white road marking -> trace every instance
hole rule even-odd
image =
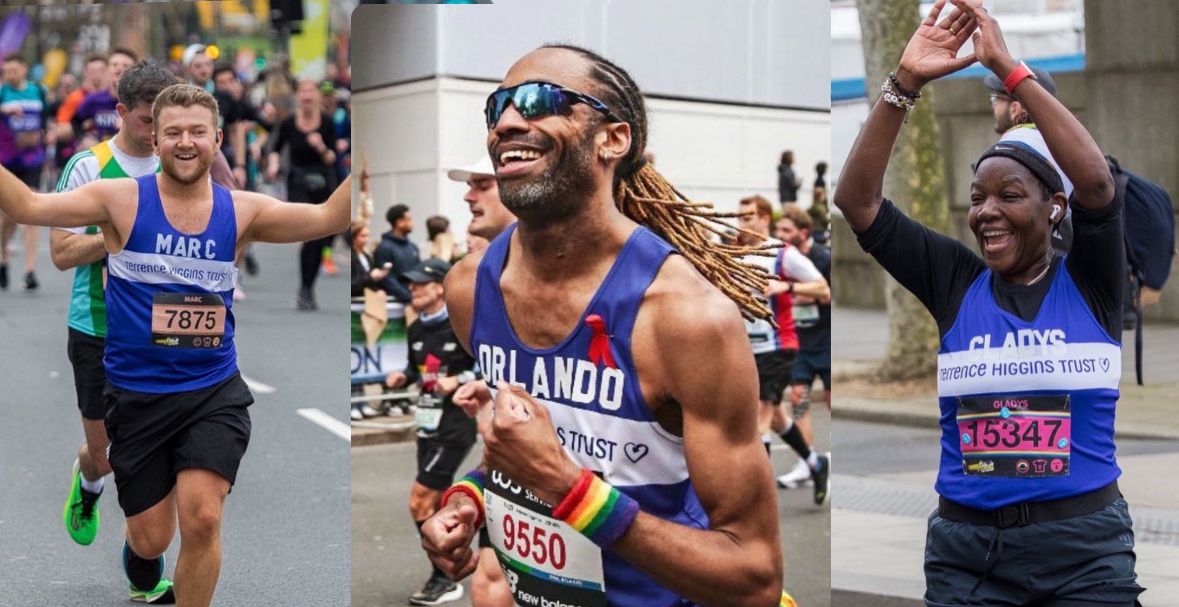
[[[296,410],[298,414],[328,431],[347,441],[351,442],[351,430],[349,424],[342,422],[319,409],[315,408],[304,408]]]
[[[249,377],[242,373],[241,376],[243,380],[252,392],[263,394],[270,394],[276,392],[276,388],[260,382]]]

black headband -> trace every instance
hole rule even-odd
[[[1050,195],[1064,190],[1063,182],[1055,167],[1038,153],[1023,144],[1012,142],[999,142],[986,150],[979,158],[974,165],[974,172],[977,173],[978,168],[985,159],[998,156],[1012,159],[1021,164],[1046,186]]]

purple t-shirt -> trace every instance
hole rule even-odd
[[[118,130],[118,115],[116,109],[118,101],[116,97],[110,93],[109,89],[103,89],[88,94],[81,103],[75,115],[76,119],[80,121],[93,120],[93,126],[89,130],[97,133],[100,140],[105,140],[114,136]]]

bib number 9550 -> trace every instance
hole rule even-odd
[[[527,521],[514,519],[510,514],[503,517],[502,524],[504,535],[503,544],[506,552],[516,552],[521,558],[530,558],[538,565],[548,564],[555,570],[562,570],[566,563],[566,548],[564,540],[559,533],[537,526],[530,525]]]

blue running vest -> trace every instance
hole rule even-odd
[[[992,297],[992,271],[986,269],[970,286],[951,329],[943,337],[938,357],[938,387],[942,429],[941,462],[935,489],[941,496],[975,509],[993,509],[1022,502],[1060,499],[1096,490],[1115,480],[1121,474],[1115,458],[1114,425],[1121,370],[1121,344],[1110,337],[1089,308],[1062,260],[1035,319],[1028,322],[1000,308]]]
[[[171,393],[195,390],[211,386],[231,377],[237,370],[235,349],[233,344],[234,320],[231,307],[238,272],[234,266],[237,229],[233,201],[229,191],[213,183],[213,212],[203,233],[191,235],[176,230],[165,217],[155,174],[137,178],[139,197],[135,220],[123,251],[108,257],[108,283],[106,293],[108,324],[104,362],[109,382],[118,388],[147,393]],[[152,323],[153,301],[161,293],[218,295],[225,307],[224,334],[216,347],[188,347],[188,343],[168,343],[153,337]]]
[[[578,465],[592,470],[622,492],[637,500],[644,512],[688,527],[707,529],[710,522],[689,480],[682,439],[669,434],[656,423],[643,397],[631,353],[631,334],[643,295],[674,248],[642,226],[632,233],[573,331],[556,346],[536,350],[522,344],[511,327],[499,285],[514,226],[492,242],[478,268],[470,342],[486,378],[492,386],[500,379],[525,387],[533,397],[547,406],[564,449]],[[576,589],[577,577],[568,573],[570,566],[529,571],[521,560],[519,541],[514,543],[516,552],[495,546],[518,601],[522,590],[551,604],[663,607],[695,604],[663,587],[619,557],[590,544],[596,558],[601,558],[606,598],[591,584]],[[494,542],[502,539],[507,521],[489,519],[487,526]],[[494,469],[489,476],[488,489],[506,494],[504,480]],[[550,535],[546,552],[552,553],[553,540]],[[563,533],[579,535],[566,526]]]

